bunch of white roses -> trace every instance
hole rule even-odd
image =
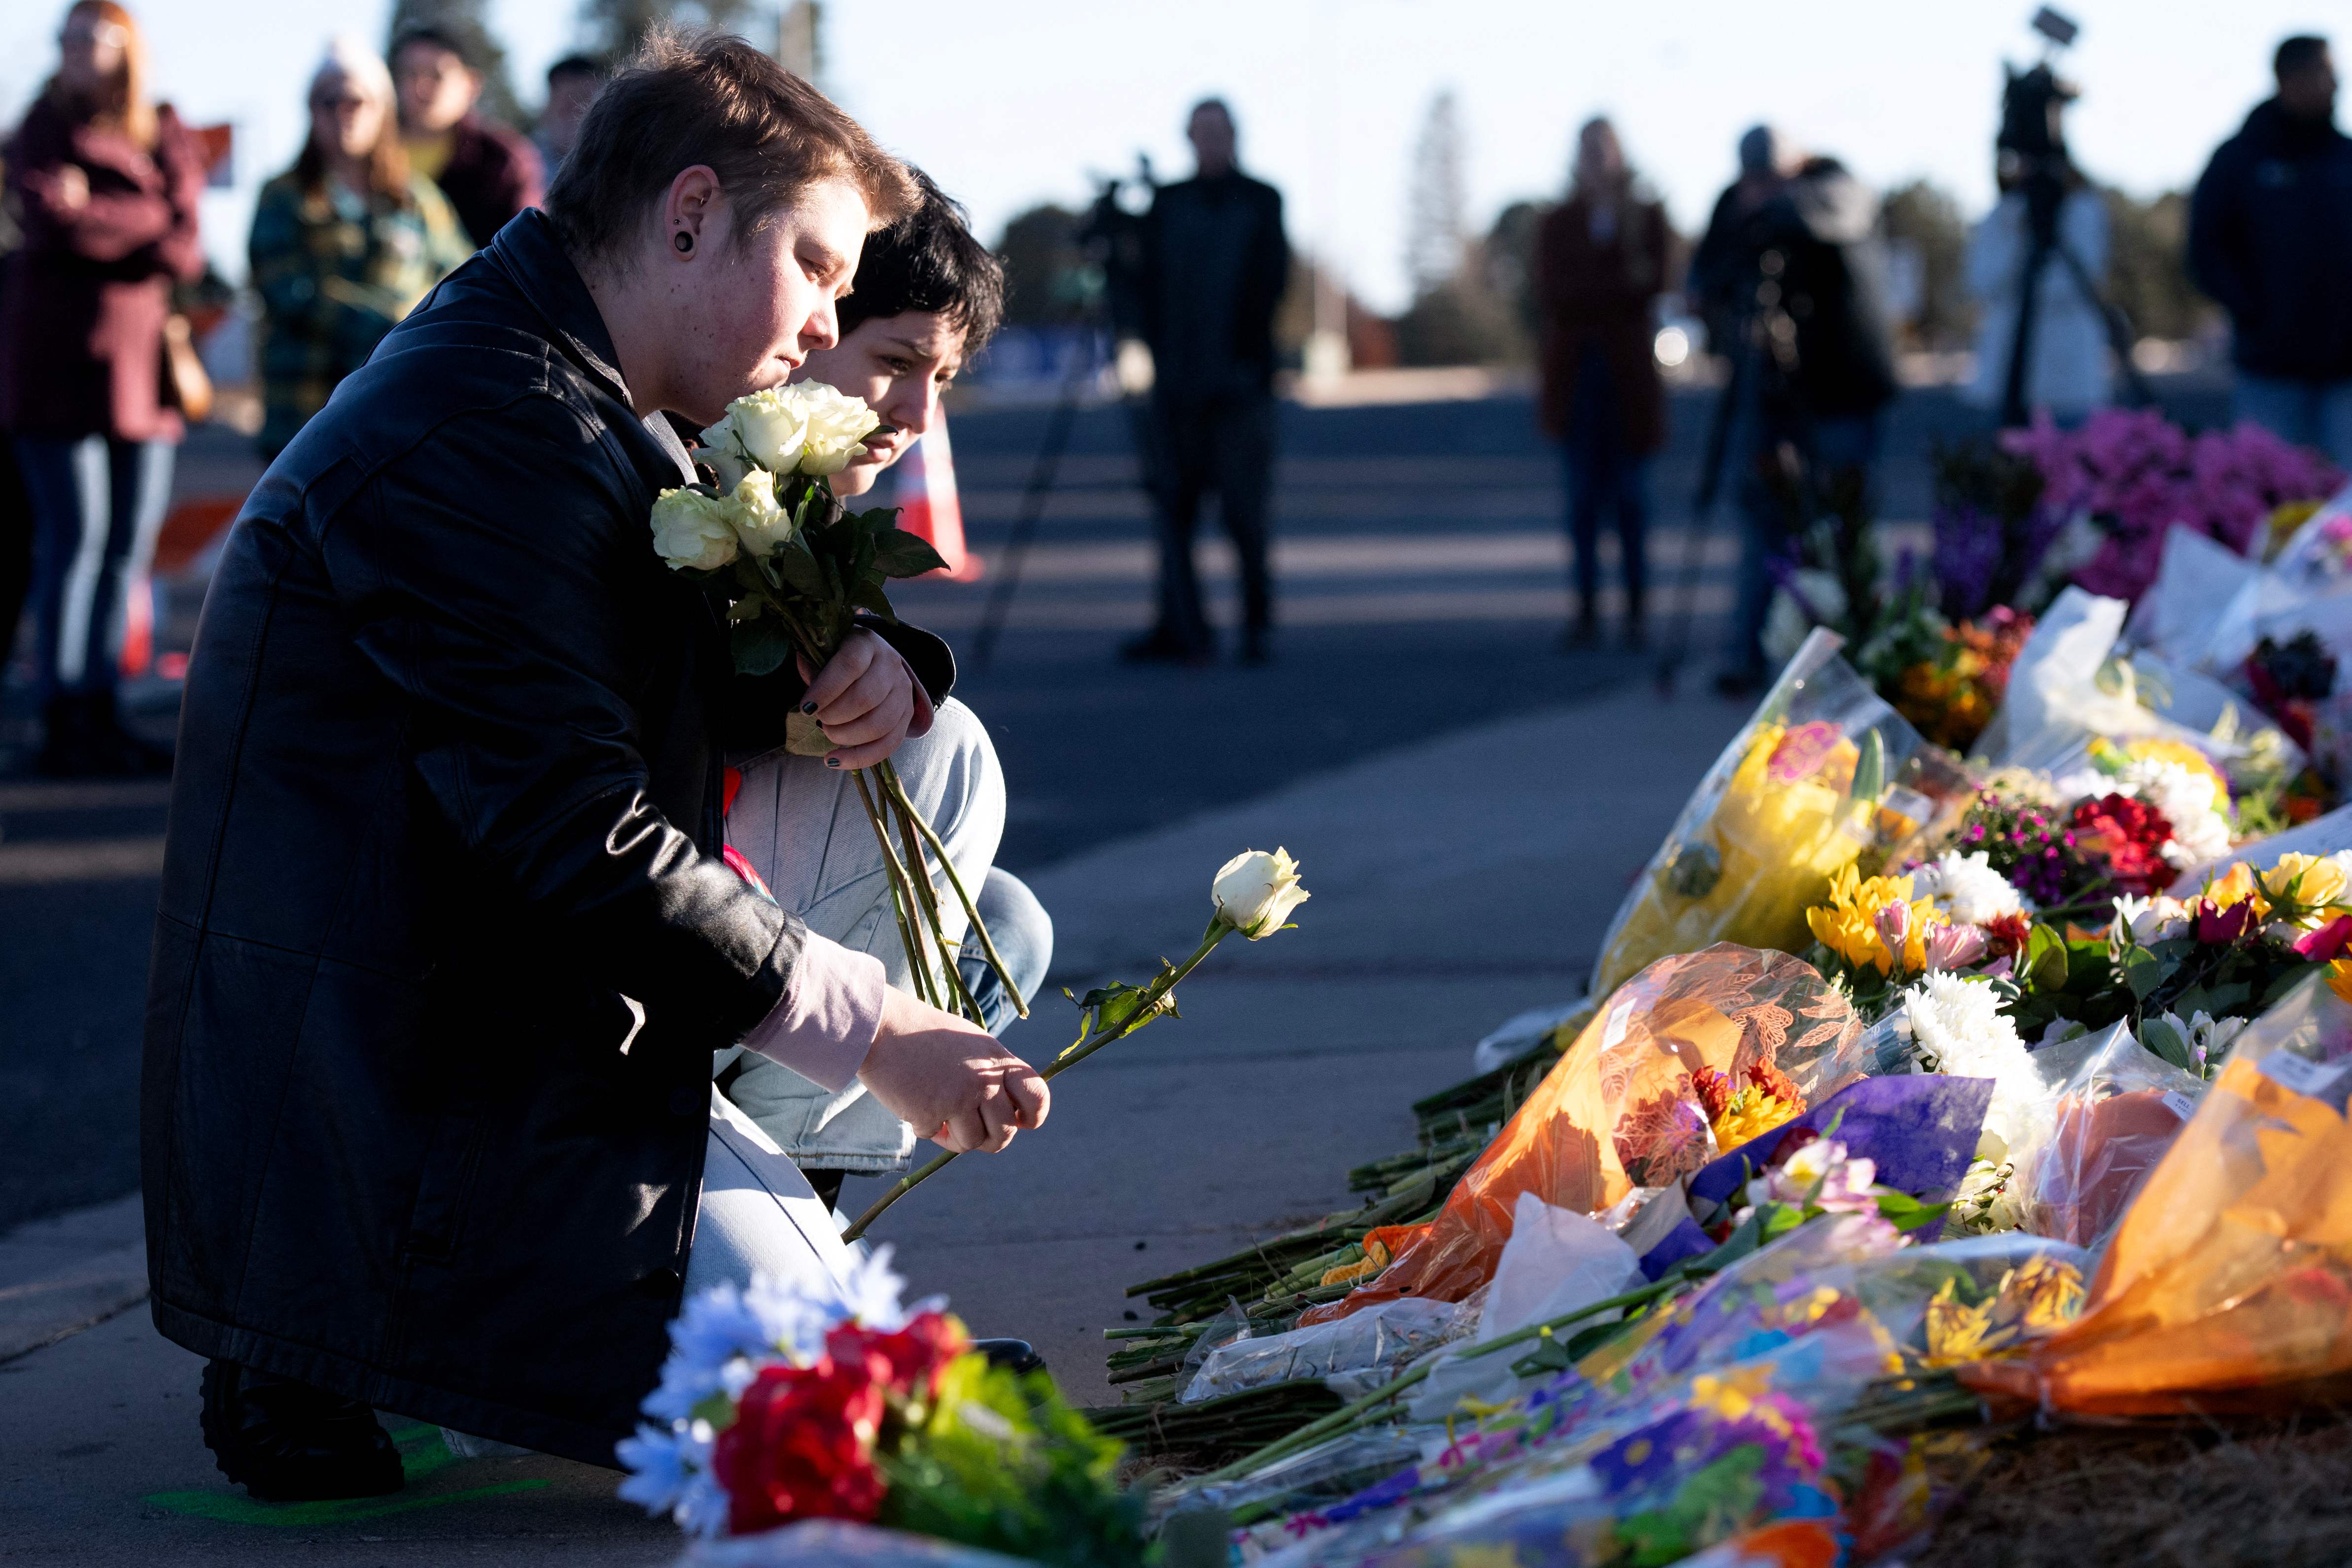
[[[863,442],[882,422],[865,402],[827,385],[814,382],[772,388],[735,400],[720,421],[702,431],[700,457],[719,480],[715,495],[695,486],[661,491],[651,516],[656,551],[673,570],[715,570],[732,562],[740,552],[765,559],[793,538],[795,513],[781,492],[782,480],[820,478],[840,472],[863,448]]]

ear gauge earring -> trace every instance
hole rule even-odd
[[[680,255],[690,254],[694,246],[693,236],[686,231],[680,229],[674,236],[674,247]]]

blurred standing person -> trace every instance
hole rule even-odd
[[[0,684],[13,661],[22,609],[29,585],[35,526],[31,506],[6,426],[0,423]],[[14,199],[5,194],[5,183],[0,183],[0,279],[5,278],[11,257],[23,246],[23,234],[16,219]],[[5,166],[0,166],[0,182],[5,182]]]
[[[607,66],[597,57],[581,53],[562,57],[548,68],[546,76],[547,96],[534,139],[547,182],[551,184],[577,139],[586,110],[610,75]]]
[[[1763,206],[1784,189],[1783,152],[1777,131],[1760,123],[1743,133],[1737,146],[1739,174],[1719,195],[1700,242],[1692,256],[1685,291],[1707,328],[1709,348],[1716,355],[1737,359],[1740,349],[1741,324],[1754,309],[1754,259],[1760,245],[1754,229]]]
[[[173,281],[194,281],[203,268],[196,215],[204,170],[192,140],[171,108],[152,102],[144,41],[130,14],[112,0],[79,0],[65,14],[58,67],[4,152],[9,190],[19,203],[25,239],[0,286],[0,429],[9,430],[36,517],[31,596],[38,638],[37,677],[46,724],[40,767],[58,775],[165,771],[170,752],[126,731],[118,718],[117,695],[126,587],[146,566],[168,502],[174,450],[184,428],[165,385],[165,333]]]
[[[264,304],[259,361],[265,415],[257,444],[265,460],[274,459],[345,377],[365,363],[379,341],[441,277],[465,260],[471,249],[448,203],[430,181],[412,172],[397,129],[391,76],[382,59],[355,39],[337,38],[313,74],[309,97],[310,132],[293,167],[265,185],[257,200],[248,249],[251,279]]]
[[[2036,281],[2025,386],[2025,404],[2064,423],[2077,423],[2112,400],[2109,347],[2102,304],[2092,291],[2106,272],[2109,251],[2108,217],[2103,197],[2069,162],[2055,225],[2056,251],[2048,256]],[[1998,412],[2004,402],[2026,267],[2034,244],[2026,191],[2015,174],[1997,175],[2001,194],[1994,209],[1972,228],[1965,255],[1965,285],[1982,308],[1974,376],[1961,395],[1972,406]]]
[[[2300,35],[2283,41],[2273,55],[2277,93],[2253,109],[2241,131],[2218,149],[2194,191],[2189,225],[2189,263],[2197,283],[2227,309],[2232,319],[2237,413],[2292,442],[2325,450],[2338,465],[2352,467],[2352,143],[2333,120],[2337,81],[2326,39]]]
[[[1143,227],[1143,329],[1154,360],[1153,415],[1160,448],[1159,612],[1155,628],[1121,649],[1127,661],[1202,664],[1214,658],[1215,636],[1204,615],[1192,546],[1200,506],[1206,491],[1216,491],[1222,522],[1238,558],[1244,601],[1241,658],[1251,664],[1269,658],[1272,608],[1267,517],[1276,437],[1272,321],[1288,280],[1289,258],[1279,192],[1238,170],[1236,129],[1226,103],[1213,97],[1195,104],[1187,125],[1198,165],[1194,179],[1159,188]]]
[[[480,72],[458,36],[436,27],[424,26],[405,30],[395,41],[390,57],[397,85],[400,125],[411,166],[439,187],[456,212],[474,246],[483,246],[520,211],[541,204],[545,188],[539,153],[525,138],[475,113],[482,85]]]
[[[1644,642],[1646,463],[1664,443],[1665,402],[1654,357],[1653,304],[1671,273],[1672,234],[1661,203],[1638,189],[1611,121],[1595,117],[1581,128],[1569,198],[1546,216],[1537,236],[1534,283],[1541,315],[1539,418],[1546,432],[1563,444],[1578,610],[1564,641],[1567,646],[1589,646],[1598,641],[1599,540],[1604,519],[1612,520],[1620,539],[1626,599],[1625,641],[1636,648]]]
[[[1719,202],[1702,262],[1694,262],[1694,287],[1720,316],[1735,361],[1734,381],[1726,393],[1732,434],[1726,446],[1726,466],[1738,474],[1744,537],[1727,662],[1715,685],[1727,696],[1745,697],[1761,686],[1769,673],[1760,640],[1778,563],[1794,552],[1812,520],[1832,514],[1867,526],[1885,409],[1896,393],[1876,198],[1833,157],[1804,158],[1787,177],[1757,186],[1750,202]],[[1750,131],[1742,143],[1743,183],[1757,165],[1777,169],[1782,155],[1768,131]]]

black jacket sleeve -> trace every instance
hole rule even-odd
[[[646,745],[634,695],[687,627],[717,643],[719,627],[646,545],[644,520],[611,431],[590,432],[553,397],[533,393],[508,408],[441,424],[417,451],[389,465],[341,507],[320,545],[357,649],[410,704],[413,768],[462,845],[564,933],[583,962],[653,1012],[707,1024],[732,1040],[763,1019],[782,995],[806,934],[800,922],[752,890],[650,800]]]

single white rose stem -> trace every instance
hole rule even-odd
[[[1047,1082],[1148,1021],[1177,983],[1188,976],[1234,927],[1220,915],[1198,948],[1181,965],[1163,973],[1147,986],[1133,1010],[1116,1024],[1104,1027],[1063,1053],[1040,1074]],[[843,1234],[844,1242],[856,1242],[890,1206],[957,1157],[957,1151],[948,1151],[901,1179],[866,1209]]]

